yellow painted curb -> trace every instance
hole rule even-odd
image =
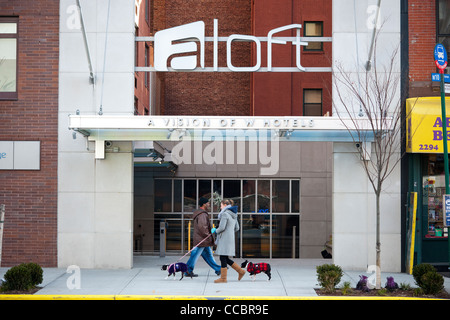
[[[163,295],[159,296],[153,295],[41,295],[37,294],[31,295],[24,295],[4,294],[0,296],[0,300],[80,300],[228,300],[226,301],[235,300],[444,300],[446,299],[428,298],[400,297],[375,297],[353,296],[293,296],[289,297],[281,296],[194,296],[172,295]]]

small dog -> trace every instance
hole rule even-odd
[[[176,278],[176,272],[181,272],[181,276],[180,281],[183,279],[184,275],[184,273],[188,271],[188,268],[186,264],[184,263],[178,262],[180,263],[175,263],[168,265],[163,265],[161,269],[162,270],[167,270],[168,272],[168,276],[164,279],[168,279],[172,274],[174,276],[173,280],[177,279]],[[192,280],[192,275],[191,278]]]
[[[247,270],[252,278],[254,282],[256,275],[262,272],[263,272],[269,277],[268,281],[272,280],[271,279],[271,268],[270,264],[266,263],[261,263],[253,264],[252,262],[248,262],[248,260],[246,260],[241,264],[241,268],[247,268]]]

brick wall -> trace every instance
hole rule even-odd
[[[57,263],[57,185],[58,119],[58,66],[59,44],[59,1],[0,0],[0,16],[19,16],[18,71],[18,99],[14,101],[0,101],[0,139],[9,141],[36,140],[41,141],[41,162],[39,171],[10,171],[0,170],[0,203],[6,205],[5,225],[1,266],[6,267],[25,262],[33,261],[44,267],[55,267]]]
[[[303,88],[313,89],[323,88],[324,96],[323,113],[331,112],[331,99],[327,93],[331,86],[331,74],[317,74],[215,72],[177,73],[157,73],[163,87],[158,92],[162,95],[161,104],[161,114],[174,115],[229,115],[242,116],[251,115],[276,116],[303,115]],[[232,34],[267,36],[267,32],[280,26],[307,21],[324,21],[324,36],[331,36],[331,0],[291,0],[287,1],[269,0],[249,0],[229,1],[207,0],[197,1],[175,0],[154,0],[154,31],[165,29],[201,20],[205,22],[206,36],[213,37],[213,18],[218,19],[219,37],[226,37]],[[254,65],[251,43],[233,42],[232,49],[232,64],[238,67],[249,67]],[[302,62],[307,66],[330,66],[331,44],[327,43],[323,52],[302,53]],[[294,46],[286,45],[287,54],[276,54],[277,66],[295,66],[294,54],[295,50]],[[212,42],[206,42],[205,55],[205,66],[212,67],[213,63]],[[219,67],[226,67],[226,44],[219,41]],[[262,67],[266,67],[266,43],[262,42]],[[324,83],[329,87],[324,89]],[[276,45],[274,51],[279,50]]]
[[[250,73],[217,73],[219,72],[181,73],[177,72],[158,74],[164,86],[161,92],[164,93],[161,114],[172,115],[231,115],[242,116],[251,114],[251,108]],[[232,34],[252,34],[251,27],[251,0],[229,1],[206,0],[202,1],[170,0],[154,0],[154,27],[155,31],[201,20],[205,22],[205,36],[213,37],[213,19],[218,19],[219,27],[219,36],[228,36]],[[251,66],[251,50],[250,45],[242,43],[233,43],[233,65],[238,66]],[[212,67],[213,56],[212,51],[212,42],[206,42],[205,55],[205,66]],[[226,43],[219,42],[219,67],[226,66]]]
[[[311,73],[296,72],[292,73],[253,73],[254,107],[254,115],[261,116],[303,116],[303,89],[322,89],[323,99],[322,114],[331,113],[332,107],[330,94],[331,90],[331,73]],[[304,21],[323,21],[323,37],[332,37],[332,2],[327,0],[292,0],[288,1],[268,0],[259,0],[254,2],[254,29],[256,36],[266,36],[269,31],[278,27],[293,24],[300,24],[304,26]],[[323,51],[316,52],[301,50],[301,65],[307,67],[330,67],[332,48],[331,43],[323,43]],[[289,42],[285,45],[272,45],[272,60],[273,66],[284,67],[294,67],[296,50]],[[262,63],[265,67],[267,63],[265,44],[262,49]],[[283,33],[278,33],[277,36],[295,36],[295,31],[287,31]],[[302,29],[301,36],[305,35]]]
[[[409,34],[409,70],[410,92],[410,97],[419,96],[439,95],[439,84],[434,88],[438,89],[433,90],[433,85],[431,82],[431,73],[437,72],[434,62],[433,54],[436,43],[436,6],[435,1],[410,0],[408,4]]]

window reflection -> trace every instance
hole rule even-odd
[[[257,183],[258,188],[257,205],[257,212],[260,213],[270,213],[270,180],[258,180]]]
[[[256,185],[255,180],[243,180],[243,195],[242,204],[243,202],[242,212],[254,213],[255,211],[256,197],[255,199],[256,189]]]
[[[237,207],[238,205],[238,212],[241,212],[241,184],[240,180],[224,180],[223,183],[224,189],[223,194],[223,198],[226,199],[232,199],[234,202]]]
[[[172,200],[172,180],[164,179],[155,179],[155,199],[154,208],[155,212],[172,212],[172,206],[171,208]]]
[[[154,237],[155,247],[158,251],[160,247],[160,241],[161,237],[160,230],[160,222],[163,221],[166,223],[166,231],[164,235],[166,244],[166,251],[181,251],[181,229],[182,223],[181,214],[174,215],[172,214],[159,214],[155,216],[154,231]]]
[[[289,180],[272,180],[272,212],[277,213],[282,213],[289,212]]]
[[[136,241],[135,250],[145,251],[150,250],[159,250],[160,235],[159,230],[159,222],[163,220],[169,224],[166,234],[166,251],[172,251],[189,250],[189,236],[192,244],[193,229],[189,227],[189,222],[192,217],[192,212],[197,209],[199,197],[205,197],[212,200],[212,218],[217,228],[217,215],[220,210],[220,201],[225,198],[233,199],[238,207],[240,230],[236,235],[236,255],[242,257],[285,258],[298,257],[299,241],[300,185],[299,179],[161,179],[155,179],[154,192],[154,210],[152,214],[150,226],[154,233],[148,239],[153,241],[146,241],[145,233],[149,236],[148,227],[144,233],[144,220],[135,221],[142,232],[136,231]]]
[[[175,181],[174,179],[174,187],[173,185],[174,191],[174,212],[181,212],[182,210],[182,180],[180,180],[176,179]]]
[[[185,181],[184,179],[184,206],[183,211],[186,212],[192,212],[196,209],[197,199],[197,181],[195,180],[190,180],[186,179]]]
[[[270,215],[261,213],[250,214],[243,214],[242,219],[242,252],[242,257],[263,257],[270,258]]]
[[[272,215],[272,258],[298,258],[299,246],[299,215]]]

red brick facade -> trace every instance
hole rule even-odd
[[[322,114],[331,113],[332,109],[331,98],[329,94],[331,90],[331,73],[310,73],[297,72],[293,73],[253,73],[253,79],[254,115],[261,116],[303,116],[303,89],[322,89],[323,99]],[[324,0],[293,0],[287,1],[265,0],[254,1],[253,20],[255,36],[266,36],[271,29],[295,23],[302,25],[301,36],[304,36],[304,22],[323,22],[323,37],[332,37],[332,1]],[[307,67],[331,67],[332,42],[324,42],[322,51],[306,51],[301,48],[301,65]],[[274,66],[285,67],[295,66],[295,47],[288,43],[282,46],[276,44],[272,48],[272,58]],[[294,31],[290,34],[285,32],[276,35],[295,36]],[[266,61],[265,49],[263,53],[262,61]]]
[[[199,73],[157,73],[161,83],[161,114],[172,115],[229,115],[242,116],[251,115],[270,116],[277,115],[281,116],[302,115],[303,95],[303,88],[314,89],[323,88],[324,96],[323,113],[331,112],[331,99],[327,98],[331,83],[331,73],[316,74],[294,73],[201,72]],[[331,0],[288,0],[284,1],[272,0],[249,0],[229,1],[206,0],[202,1],[168,0],[153,0],[154,11],[153,30],[156,31],[200,20],[205,22],[206,36],[213,37],[213,19],[218,19],[219,37],[226,37],[235,34],[266,36],[271,29],[298,22],[303,25],[304,21],[324,21],[324,36],[331,37]],[[232,64],[238,67],[249,67],[255,65],[251,43],[232,42]],[[302,53],[302,61],[305,66],[323,67],[330,66],[331,56],[331,43],[326,43],[323,52],[314,52]],[[276,56],[278,66],[295,66],[295,47],[288,43],[285,47],[285,53]],[[219,41],[219,67],[226,67],[226,44]],[[205,53],[205,66],[212,67],[212,43],[207,41]],[[262,67],[267,67],[266,42],[261,42]]]
[[[250,87],[251,75],[247,73],[215,73],[157,73],[162,85],[161,92],[162,96],[161,114],[172,115],[231,115],[242,116],[251,114],[251,96]],[[251,34],[251,0],[233,1],[232,5],[227,1],[208,0],[202,1],[168,0],[153,0],[154,12],[154,32],[164,29],[201,20],[205,22],[205,36],[213,37],[213,19],[218,19],[219,36],[228,36],[232,34]],[[237,66],[243,65],[250,66],[251,60],[251,50],[250,45],[241,44],[233,45],[233,62]],[[213,57],[212,48],[212,42],[206,42],[205,55],[205,66],[212,66]],[[219,67],[226,66],[226,46],[225,42],[219,42]]]
[[[437,71],[434,61],[433,54],[436,43],[436,1],[408,0],[408,7],[409,49],[409,97],[428,96],[434,96],[439,95],[439,83],[432,84],[431,80],[431,73],[436,73]]]
[[[19,17],[18,28],[19,37],[18,48],[18,99],[11,101],[0,101],[0,141],[41,141],[41,162],[39,171],[0,170],[0,203],[5,204],[6,208],[1,266],[6,267],[25,262],[33,261],[44,267],[57,267],[57,169],[58,147],[58,72],[59,50],[59,1],[0,0],[0,16]]]

